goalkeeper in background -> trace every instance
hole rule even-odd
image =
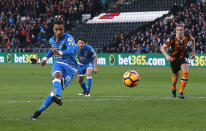
[[[30,58],[31,64],[36,64],[38,60],[38,56],[36,54],[34,50],[33,53]]]

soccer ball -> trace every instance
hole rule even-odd
[[[125,72],[122,78],[124,84],[128,87],[134,87],[138,84],[140,79],[139,74],[135,71],[132,70],[130,71]]]

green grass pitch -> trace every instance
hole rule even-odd
[[[206,131],[206,68],[190,68],[189,73],[189,81],[184,93],[185,99],[183,100],[171,98],[171,76],[172,74],[170,68],[164,67],[137,67],[99,66],[97,74],[93,76],[93,81],[91,97],[78,96],[77,94],[82,90],[75,79],[70,87],[64,90],[62,98],[64,103],[62,107],[58,107],[54,102],[46,111],[44,111],[37,121],[33,121],[29,120],[29,116],[40,107],[45,98],[50,92],[52,88],[51,78],[51,74],[50,74],[52,66],[48,65],[44,67],[40,67],[39,65],[28,65],[0,64],[0,131],[85,131]],[[140,74],[141,80],[137,87],[133,88],[129,88],[124,86],[121,78],[124,72],[129,70],[135,70]],[[180,85],[178,81],[178,87]]]

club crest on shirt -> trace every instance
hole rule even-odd
[[[68,38],[69,45],[74,45],[73,40],[70,38]]]

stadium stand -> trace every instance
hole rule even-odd
[[[106,0],[108,1],[100,0],[23,0],[25,1],[17,0],[0,0],[0,52],[11,52],[30,51],[34,49],[38,49],[37,52],[46,52],[49,47],[48,42],[49,37],[52,35],[52,22],[57,19],[64,21],[67,31],[77,39],[80,37],[85,37],[89,44],[90,44],[95,48],[97,52],[103,52],[148,53],[159,52],[159,48],[170,35],[174,28],[175,22],[182,22],[186,23],[186,29],[189,33],[192,32],[197,41],[197,53],[202,53],[206,52],[205,19],[205,3],[202,3],[197,0],[119,0]],[[92,19],[84,22],[81,15],[90,14]]]
[[[134,12],[151,11],[155,11],[170,10],[171,8],[174,4],[175,2],[178,5],[184,5],[185,1],[186,0],[125,0],[123,1],[119,0],[121,1],[116,1],[116,4],[120,5],[118,6],[115,5],[111,6],[113,5],[109,6],[112,7],[107,11],[110,12]]]
[[[199,1],[197,2],[191,3],[189,4],[187,3],[182,7],[177,6],[172,8],[171,11],[172,14],[168,14],[167,17],[163,17],[147,24],[139,28],[134,32],[127,36],[128,37],[124,39],[116,38],[119,42],[114,41],[113,43],[108,45],[103,48],[103,52],[112,53],[110,52],[133,53],[160,53],[160,48],[159,48],[166,40],[168,38],[172,35],[174,31],[174,27],[175,23],[185,23],[185,30],[190,34],[195,37],[196,41],[196,53],[205,53],[206,51],[206,45],[205,20],[206,17],[204,11],[205,13],[205,5],[206,4]]]
[[[90,44],[95,47],[98,51],[102,52],[102,47],[104,47],[104,50],[106,45],[111,44],[114,39],[114,37],[119,36],[122,31],[126,36],[132,32],[133,32],[143,25],[149,23],[147,22],[153,21],[157,18],[162,16],[163,15],[168,13],[170,8],[172,8],[174,3],[177,2],[178,7],[183,5],[185,1],[180,0],[172,1],[168,1],[156,0],[152,10],[148,3],[152,2],[149,0],[139,0],[138,2],[133,0],[127,0],[129,1],[122,2],[122,3],[118,1],[114,2],[114,7],[109,8],[106,12],[107,13],[102,13],[98,16],[95,17],[91,20],[90,20],[85,24],[70,31],[71,34],[75,37],[82,36],[86,38],[87,38],[89,44]],[[128,12],[134,10],[136,12]],[[162,4],[163,1],[166,4]],[[129,6],[130,8],[127,7]],[[148,11],[151,10],[153,11]],[[117,12],[120,11],[122,12]]]

